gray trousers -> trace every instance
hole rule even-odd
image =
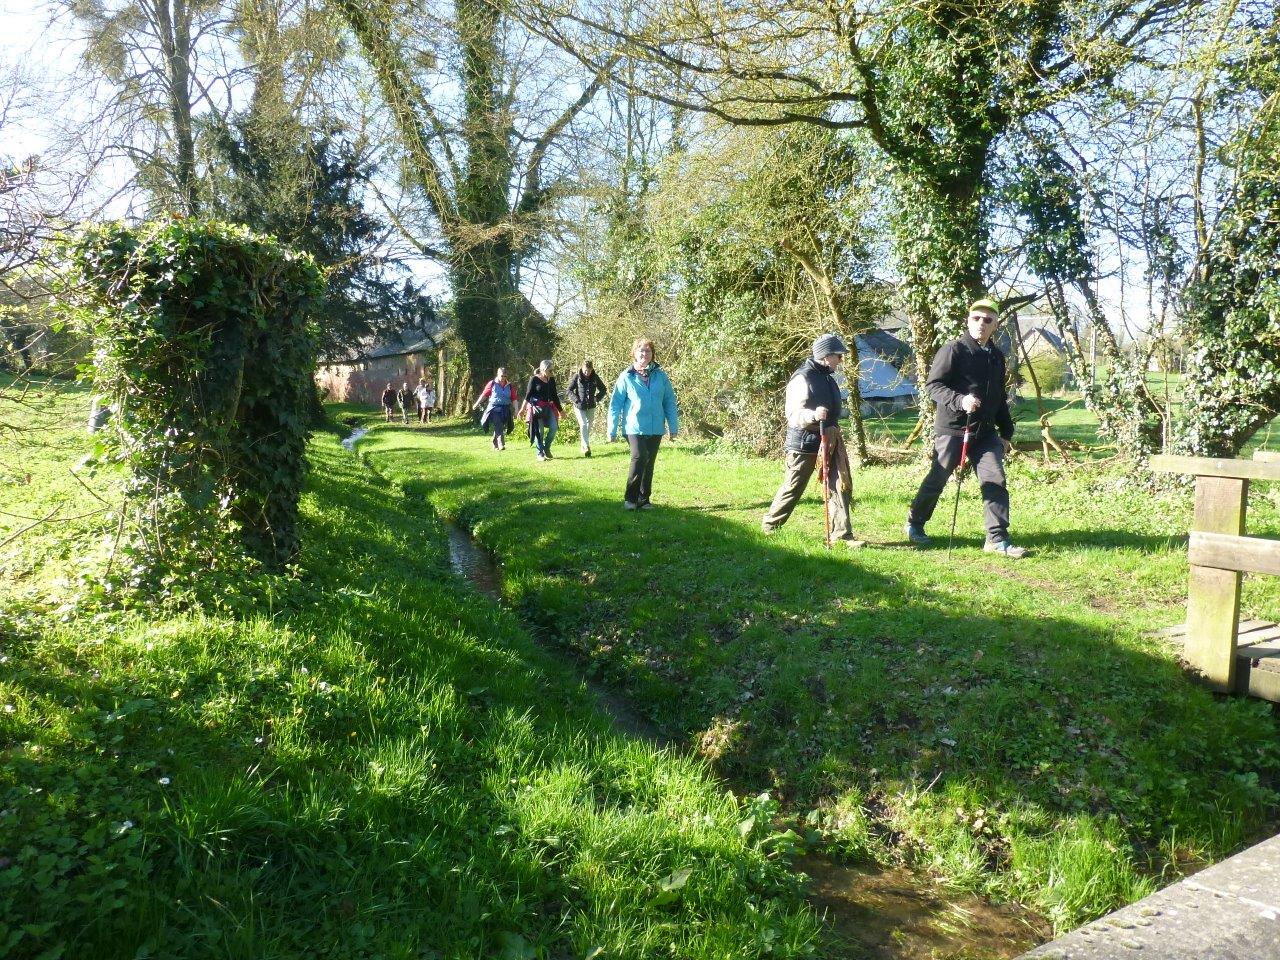
[[[762,521],[762,528],[768,532],[783,526],[800,500],[817,466],[817,455],[786,451],[784,458],[784,479],[769,509]],[[850,516],[850,495],[839,490],[839,472],[832,463],[828,472],[829,506],[833,539],[852,539]]]
[[[991,433],[970,441],[969,460],[975,468],[983,499],[988,541],[1008,541],[1009,501],[1003,464],[1004,456],[1003,445],[997,433]],[[935,449],[930,468],[910,508],[908,519],[914,525],[923,527],[933,515],[937,503],[959,462],[962,442],[962,437],[938,437],[935,441]]]

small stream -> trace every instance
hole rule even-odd
[[[495,600],[501,602],[501,574],[488,552],[475,542],[468,531],[453,523],[446,523],[450,564],[454,571],[474,586],[477,590]],[[630,736],[662,746],[672,745],[670,739],[663,736],[655,724],[637,712],[625,699],[609,689],[588,680],[586,684],[599,706],[613,721],[616,727]]]
[[[356,427],[350,435],[341,441],[341,445],[348,451],[354,451],[355,444],[370,431],[365,427]]]
[[[949,894],[928,878],[901,867],[841,863],[817,851],[801,855],[794,865],[811,879],[806,896],[826,922],[826,935],[820,948],[822,956],[834,960],[989,960],[1017,957],[1050,937],[1048,926],[1024,910],[994,904],[975,896]],[[502,574],[488,552],[463,528],[450,522],[446,526],[450,564],[454,571],[481,593],[500,603],[502,599]],[[660,746],[682,749],[682,745],[662,733],[658,726],[635,710],[625,697],[594,682],[584,681],[597,702],[622,733]],[[368,431],[361,428],[342,443],[349,449]]]
[[[1050,932],[1041,924],[1033,925],[1022,911],[994,904],[975,896],[950,896],[927,878],[904,868],[870,864],[848,865],[813,851],[800,857],[795,865],[810,878],[808,899],[827,922],[827,938],[823,945],[823,957],[865,960],[972,960],[1015,957],[1039,944]],[[501,574],[488,553],[460,526],[447,524],[450,563],[453,570],[490,598],[501,601]],[[587,685],[601,707],[623,733],[658,745],[681,748],[674,740],[661,734],[656,725],[636,712],[622,696],[588,680]]]

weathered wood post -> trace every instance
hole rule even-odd
[[[1244,536],[1249,480],[1280,480],[1280,459],[1273,461],[1260,457],[1252,461],[1175,456],[1152,457],[1151,468],[1158,472],[1189,474],[1197,476],[1193,524],[1189,540],[1189,575],[1187,617],[1184,657],[1215,690],[1229,691],[1234,688],[1236,668],[1236,642],[1239,623],[1240,590],[1243,572],[1280,572],[1276,543]]]

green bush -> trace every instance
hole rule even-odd
[[[1031,369],[1042,393],[1054,393],[1063,389],[1066,384],[1068,373],[1068,367],[1065,355],[1055,352],[1044,352],[1031,357],[1028,365]],[[1029,373],[1025,379],[1029,388],[1031,378]]]
[[[60,289],[71,316],[93,339],[92,381],[116,412],[99,452],[128,464],[131,476],[127,493],[131,585],[217,564],[236,540],[246,556],[278,569],[297,553],[296,515],[303,478],[314,351],[306,320],[323,289],[322,275],[311,258],[242,227],[217,222],[168,218],[134,226],[117,223],[94,226],[66,240],[62,249],[68,265]]]

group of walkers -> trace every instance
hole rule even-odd
[[[402,422],[407,423],[411,414],[422,424],[429,424],[437,403],[437,396],[434,386],[423,377],[412,390],[406,380],[398,392],[389,381],[386,385],[381,400],[386,421],[391,421],[398,407]]]
[[[936,405],[935,442],[930,468],[908,510],[904,531],[910,542],[921,547],[932,542],[924,530],[950,477],[972,462],[980,484],[986,519],[986,550],[1016,559],[1026,554],[1009,539],[1009,500],[1004,469],[1014,430],[1005,390],[1005,361],[994,340],[1000,321],[998,304],[983,298],[969,308],[965,334],[941,347],[930,370],[925,390]],[[835,376],[849,350],[838,334],[826,334],[813,341],[810,358],[789,378],[785,396],[784,479],[762,521],[762,530],[770,535],[786,523],[816,471],[824,485],[828,542],[863,543],[853,536],[850,513],[853,474],[840,427],[843,400]],[[656,360],[653,341],[638,338],[632,348],[633,362],[619,374],[610,393],[588,360],[572,375],[567,394],[578,422],[583,456],[591,456],[590,439],[596,406],[610,395],[607,432],[610,443],[624,435],[632,453],[622,504],[626,510],[650,510],[654,467],[663,434],[674,440],[679,432],[675,389]],[[480,423],[492,436],[492,447],[502,451],[517,419],[523,419],[539,461],[552,459],[551,446],[563,412],[550,360],[541,363],[529,381],[517,412],[517,391],[503,367],[484,388],[473,409],[485,408]]]
[[[675,393],[669,379],[654,358],[655,348],[651,339],[637,339],[632,348],[633,363],[617,377],[610,399],[607,434],[610,442],[615,442],[620,432],[631,446],[631,462],[623,504],[628,510],[651,509],[650,495],[655,461],[663,433],[674,439],[678,433],[678,415]],[[493,449],[502,451],[517,419],[525,420],[530,442],[539,461],[553,459],[551,448],[563,411],[551,361],[544,359],[530,379],[517,412],[517,392],[504,367],[499,368],[479,396],[472,410],[483,409],[480,427],[490,434]],[[579,428],[582,456],[591,457],[591,436],[597,407],[610,393],[588,359],[574,373],[567,390]]]

